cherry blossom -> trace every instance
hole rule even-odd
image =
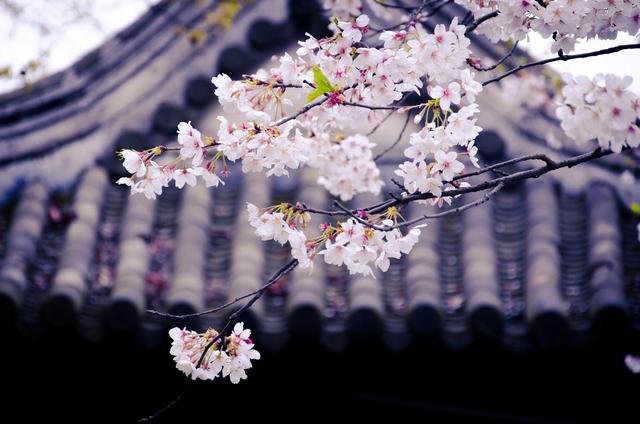
[[[324,255],[324,259],[327,264],[335,265],[340,266],[344,264],[348,257],[348,251],[346,247],[342,244],[338,243],[334,243],[330,240],[327,240],[325,244],[325,249],[320,254]]]
[[[123,159],[123,165],[128,172],[134,174],[138,177],[144,177],[146,170],[146,166],[143,157],[140,153],[129,149],[125,149],[120,152]]]
[[[131,187],[131,193],[143,193],[148,199],[155,199],[157,195],[161,195],[163,187],[167,186],[167,178],[165,174],[154,161],[150,161],[145,165],[146,171],[141,179],[137,173],[130,177],[122,177],[115,183]]]
[[[402,177],[404,180],[404,185],[409,193],[414,193],[417,191],[426,192],[427,180],[430,174],[426,162],[420,161],[417,166],[414,162],[405,162],[399,166],[400,169],[395,171],[397,175]]]
[[[452,180],[455,175],[461,172],[464,168],[464,164],[463,164],[457,160],[457,153],[453,151],[445,153],[444,151],[438,151],[435,155],[436,162],[431,170],[432,173],[441,172],[442,178],[446,181]]]
[[[478,121],[474,118],[474,114],[478,112],[478,107],[475,103],[470,105],[460,108],[458,112],[451,114],[447,119],[447,124],[445,130],[451,141],[453,143],[463,146],[475,139],[482,129],[482,128],[474,124]]]
[[[293,265],[312,272],[318,256],[328,265],[343,266],[351,273],[375,278],[377,271],[386,272],[392,261],[410,253],[421,235],[420,219],[406,222],[399,209],[410,199],[418,205],[451,205],[453,190],[470,187],[465,165],[479,166],[475,140],[483,129],[477,124],[480,108],[476,101],[484,89],[477,72],[486,71],[471,54],[470,30],[484,35],[493,42],[524,40],[532,30],[553,40],[553,51],[561,57],[572,50],[578,38],[614,38],[619,32],[638,33],[640,24],[640,4],[631,0],[557,0],[550,2],[522,1],[455,0],[484,22],[463,26],[457,18],[429,29],[422,23],[428,14],[425,1],[410,14],[373,0],[324,0],[323,7],[331,13],[330,35],[319,39],[307,33],[294,54],[285,53],[254,73],[235,80],[223,73],[211,78],[215,93],[225,113],[217,117],[218,129],[209,137],[187,122],[178,122],[176,144],[139,151],[128,149],[119,152],[128,175],[116,182],[153,199],[173,182],[178,189],[202,181],[208,187],[218,187],[229,173],[228,162],[238,162],[243,173],[258,172],[268,177],[286,177],[293,171],[309,165],[318,174],[317,183],[343,202],[363,193],[380,194],[385,184],[376,160],[387,152],[374,156],[375,143],[361,130],[365,126],[377,129],[390,114],[412,114],[416,127],[407,131],[403,158],[393,172],[401,178],[401,194],[392,194],[393,201],[362,209],[349,209],[336,200],[331,211],[314,210],[301,203],[282,203],[262,208],[247,202],[248,222],[261,241],[273,240],[290,249]],[[592,79],[565,75],[556,113],[566,134],[581,145],[596,140],[601,147],[616,151],[640,145],[640,99],[629,90],[631,79],[601,74]],[[202,333],[176,328],[169,332],[173,341],[171,349],[177,368],[193,379],[213,379],[221,375],[236,383],[247,377],[246,371],[260,356],[242,323],[237,323],[229,335],[221,335],[212,328]],[[502,82],[502,88],[515,103],[534,108],[550,104],[554,94],[543,77],[531,71]],[[636,373],[638,358],[626,357],[626,364]],[[312,216],[329,216],[332,222],[311,223]],[[399,19],[396,25],[380,25],[391,16]],[[374,13],[377,19],[372,19],[362,11]],[[403,141],[404,128],[396,144]],[[319,224],[320,232],[309,230]]]
[[[472,165],[478,168],[480,167],[479,162],[477,157],[478,149],[474,144],[474,140],[467,145],[467,154]]]
[[[350,200],[356,193],[368,192],[378,195],[383,186],[383,182],[380,177],[380,172],[373,159],[372,148],[376,145],[370,142],[365,136],[358,134],[346,138],[336,143],[322,143],[317,158],[309,165],[319,169],[320,175],[317,183],[324,187],[332,194],[339,197],[343,200]]]
[[[254,345],[250,338],[251,333],[250,329],[244,329],[244,323],[236,323],[230,335],[222,339],[216,330],[209,328],[204,334],[176,327],[170,330],[169,334],[172,339],[170,354],[174,356],[177,368],[193,379],[211,380],[219,376],[221,372],[223,377],[229,377],[230,381],[235,384],[247,377],[245,370],[252,367],[251,360],[260,360],[260,353],[254,349]],[[208,344],[216,340],[210,348],[206,351]]]
[[[174,170],[175,174],[174,176],[176,188],[182,188],[186,183],[190,186],[195,186],[197,181],[196,180],[196,175],[193,169],[189,168],[183,168]]]
[[[535,31],[544,37],[553,39],[552,52],[556,53],[562,49],[565,53],[572,51],[578,39],[587,38],[614,39],[618,32],[625,32],[631,35],[637,35],[640,24],[640,3],[633,0],[556,0],[549,2],[510,0],[493,1],[481,0],[454,0],[471,11],[477,19],[495,10],[499,10],[499,14],[491,20],[491,24],[482,24],[477,28],[477,32],[486,36],[493,42],[511,40],[516,41],[524,39],[530,31]]]
[[[319,255],[323,256],[325,263],[338,266],[345,265],[351,274],[375,275],[372,266],[376,266],[385,272],[389,265],[389,258],[399,258],[402,253],[408,254],[418,240],[421,226],[411,227],[405,235],[393,225],[399,216],[395,208],[378,215],[367,216],[363,222],[350,218],[335,225],[323,224],[323,231],[320,237],[308,238],[304,231],[309,223],[309,215],[301,205],[292,205],[285,203],[262,209],[248,202],[247,207],[249,224],[255,228],[255,233],[263,240],[274,240],[284,245],[288,243],[291,248],[291,255],[299,261],[299,266],[312,272],[314,259]]]
[[[631,82],[631,77],[622,78],[611,74],[598,74],[592,79],[581,77],[575,78],[568,74],[563,74],[563,80],[566,84],[562,90],[563,97],[560,101],[560,105],[556,110],[556,114],[561,121],[562,128],[568,136],[579,144],[584,144],[595,139],[602,148],[610,148],[618,153],[625,146],[636,147],[640,146],[640,130],[637,121],[640,116],[640,98],[628,89]]]
[[[201,165],[203,158],[203,149],[204,145],[200,132],[192,127],[190,123],[182,122],[178,124],[178,136],[177,141],[182,147],[180,151],[181,156],[186,159],[193,158],[191,163],[195,166]]]
[[[436,86],[431,89],[430,94],[434,99],[438,99],[440,107],[444,110],[449,110],[452,104],[457,104],[461,101],[460,90],[460,84],[456,82],[451,82],[448,86],[444,88],[440,86]]]
[[[366,108],[350,106],[350,102],[374,106],[388,106],[399,100],[405,93],[420,90],[427,80],[434,100],[419,106],[418,117],[427,120],[424,130],[410,136],[414,148],[413,159],[427,161],[439,150],[448,151],[455,143],[463,147],[478,134],[480,128],[474,125],[477,108],[472,101],[482,88],[466,66],[470,42],[464,34],[464,28],[455,17],[448,28],[440,23],[431,35],[421,26],[412,25],[397,32],[386,31],[379,37],[386,42],[384,47],[362,47],[360,42],[368,32],[369,17],[365,15],[351,16],[352,12],[362,6],[358,3],[348,7],[349,19],[335,21],[336,36],[318,40],[308,34],[296,56],[284,55],[275,68],[259,70],[237,82],[222,74],[212,78],[216,95],[225,110],[240,112],[244,118],[239,122],[231,122],[223,116],[218,117],[219,127],[215,139],[205,137],[187,121],[178,124],[178,142],[181,150],[176,162],[158,166],[160,173],[154,178],[145,194],[157,193],[173,179],[178,187],[195,184],[195,176],[202,176],[207,186],[216,186],[222,181],[215,171],[217,160],[242,161],[242,172],[265,172],[267,176],[287,176],[290,170],[308,165],[319,169],[318,183],[343,200],[348,200],[360,192],[380,193],[383,184],[372,154],[373,144],[363,135],[342,136],[342,131],[355,128],[360,121],[375,123],[381,121],[382,115]],[[313,80],[313,97],[325,96],[320,105],[292,119],[285,117],[285,110],[308,89],[303,86]],[[421,181],[421,190],[431,187],[435,193],[439,191],[440,177],[425,174],[429,181]],[[144,186],[136,180],[124,180],[136,193]],[[214,158],[203,165],[209,148],[215,148]],[[161,155],[161,151],[148,155],[149,159]],[[461,110],[450,112],[453,105],[459,105]],[[427,165],[415,165],[424,170]]]
[[[347,39],[352,41],[353,43],[357,43],[361,41],[363,32],[366,32],[366,28],[369,23],[369,19],[367,15],[360,15],[355,21],[351,23],[347,22],[340,22],[338,26],[342,32],[342,36]]]
[[[205,182],[206,187],[216,187],[220,184],[224,185],[226,183],[222,179],[221,180],[215,172],[215,169],[211,169],[211,167],[204,168],[198,167],[193,170],[193,173],[198,176],[201,176]]]

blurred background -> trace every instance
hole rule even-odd
[[[186,385],[171,359],[167,331],[172,325],[220,328],[229,311],[187,323],[168,322],[144,313],[147,308],[185,313],[219,305],[257,288],[288,260],[288,252],[276,243],[261,243],[246,224],[245,200],[264,206],[285,200],[300,200],[317,206],[330,205],[331,196],[313,183],[318,176],[308,169],[280,179],[245,174],[234,168],[224,188],[167,189],[156,202],[113,184],[125,171],[114,153],[121,148],[143,149],[174,142],[177,122],[188,121],[212,135],[220,112],[210,79],[221,71],[235,78],[271,64],[272,56],[294,51],[306,31],[318,37],[327,34],[328,18],[318,2],[299,0],[216,1],[198,0],[56,0],[0,0],[0,279],[0,320],[5,341],[0,352],[2,384],[7,388],[2,411],[10,423],[55,417],[70,422],[131,422],[154,412],[175,398]],[[263,357],[237,387],[227,381],[197,382],[159,422],[241,418],[307,419],[311,417],[415,417],[436,422],[468,421],[542,423],[637,422],[634,405],[639,381],[623,363],[626,353],[640,353],[640,245],[637,232],[638,217],[628,209],[640,196],[638,158],[626,153],[503,190],[486,205],[431,223],[415,250],[376,278],[352,278],[340,268],[317,266],[313,276],[297,271],[275,286],[242,320],[252,329]],[[491,86],[480,96],[482,135],[476,140],[485,164],[529,153],[572,155],[579,151],[564,140],[553,114],[553,87],[560,70],[589,74],[605,70],[638,76],[638,54],[624,53],[522,74],[504,93]],[[405,121],[394,115],[373,138],[379,151],[392,144]],[[490,65],[511,48],[474,38],[474,54]],[[548,55],[546,41],[531,39],[505,66]],[[466,12],[450,3],[427,23],[428,28]],[[379,165],[388,182],[404,148],[398,147]],[[351,205],[365,205],[381,198],[360,196]],[[578,52],[602,48],[600,42],[580,45]]]

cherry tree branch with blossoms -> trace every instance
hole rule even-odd
[[[428,31],[424,21],[452,0],[422,1],[416,6],[372,0],[324,0],[324,7],[331,12],[331,36],[319,39],[307,34],[294,55],[282,54],[276,66],[233,80],[223,73],[212,78],[217,98],[225,111],[238,117],[218,116],[219,126],[216,135],[205,136],[188,122],[178,123],[177,146],[159,146],[140,152],[128,149],[119,152],[130,175],[117,181],[153,199],[172,181],[179,188],[196,185],[199,178],[209,187],[218,187],[230,173],[228,161],[241,163],[242,173],[257,172],[276,177],[289,176],[289,171],[308,166],[318,171],[318,184],[336,197],[333,210],[321,210],[299,202],[270,205],[247,204],[248,222],[262,241],[272,240],[290,247],[292,259],[260,288],[212,309],[182,316],[153,310],[148,313],[172,319],[196,318],[247,301],[230,315],[221,331],[210,328],[203,333],[177,328],[171,329],[172,349],[177,368],[193,379],[214,379],[221,374],[236,383],[247,377],[245,372],[260,356],[242,323],[236,322],[240,314],[261,298],[267,289],[296,267],[312,271],[318,255],[326,264],[346,267],[349,272],[375,278],[374,270],[387,271],[391,261],[409,253],[419,240],[424,222],[484,204],[504,186],[640,146],[640,99],[628,89],[632,79],[603,74],[594,78],[563,76],[564,86],[557,96],[557,117],[568,138],[589,146],[587,153],[556,161],[543,154],[528,155],[480,168],[475,140],[483,129],[476,124],[480,106],[476,101],[485,87],[530,67],[640,48],[640,44],[627,44],[583,54],[571,54],[576,38],[611,38],[620,31],[635,35],[640,28],[640,5],[630,0],[614,1],[558,0],[546,2],[454,0],[471,11],[461,23],[457,17]],[[553,39],[555,57],[521,65],[480,83],[475,71],[489,72],[508,59],[531,30]],[[362,192],[378,195],[384,186],[377,160],[405,141],[404,160],[395,171],[399,193],[389,193],[390,198],[366,208],[350,209],[343,204]],[[481,67],[471,55],[471,33],[483,35],[494,42],[514,42],[512,49],[492,67]],[[401,212],[410,203],[443,206],[464,193],[486,192],[476,200],[438,213],[405,220]],[[407,114],[396,140],[376,155],[369,137],[394,114]],[[313,214],[336,219],[320,223],[319,233],[309,231]],[[541,165],[506,173],[504,167],[541,160]],[[469,178],[493,172],[497,176],[472,185]],[[385,29],[372,31],[367,10]],[[374,127],[366,136],[358,132],[364,122]],[[417,129],[405,137],[411,118]]]

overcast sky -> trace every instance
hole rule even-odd
[[[110,37],[134,21],[152,5],[159,0],[7,0],[7,2],[16,5],[22,9],[17,20],[0,1],[0,68],[9,66],[18,71],[30,61],[39,57],[41,53],[46,52],[46,74],[54,73],[67,67]],[[0,78],[0,93],[23,85],[19,80],[8,81]],[[94,18],[76,19],[78,11],[86,12]],[[38,26],[52,28],[48,35],[37,29]]]
[[[21,19],[17,21],[2,6],[3,0],[0,0],[0,68],[8,66],[18,70],[31,60],[38,57],[43,52],[47,52],[46,62],[47,66],[46,73],[50,74],[65,68],[139,17],[147,8],[159,0],[5,0],[22,8]],[[611,72],[623,75],[631,75],[634,79],[633,90],[640,94],[640,50],[631,50],[600,57],[575,60],[566,62],[556,62],[552,66],[558,70],[591,76],[599,72]],[[637,42],[633,37],[627,36],[613,42],[593,41],[580,43],[575,52],[581,52],[595,50],[616,44]],[[548,42],[538,37],[532,36],[529,42],[523,44],[538,58],[549,57]],[[21,81],[9,81],[0,79],[0,93],[21,86]],[[68,6],[75,5],[77,10],[89,12],[96,19],[82,19],[74,23],[72,18],[78,14]],[[35,22],[55,29],[51,34],[44,34],[33,27]]]
[[[640,95],[640,50],[627,50],[607,55],[573,60],[565,62],[559,61],[549,65],[557,71],[593,76],[598,73],[614,73],[622,76],[629,75],[634,79],[632,90]],[[628,34],[620,34],[616,40],[593,40],[578,42],[573,54],[598,50],[621,44],[631,44],[640,42]],[[542,59],[552,56],[549,50],[550,43],[549,39],[546,40],[534,33],[528,42],[519,44],[529,50],[534,57]]]

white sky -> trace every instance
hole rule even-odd
[[[22,18],[16,22],[0,5],[0,68],[11,66],[16,72],[31,60],[38,58],[41,52],[47,52],[46,64],[47,68],[43,72],[47,75],[65,68],[139,17],[150,6],[160,0],[0,0],[15,4],[23,9]],[[640,50],[629,50],[605,56],[561,62],[556,62],[551,65],[556,70],[592,76],[599,72],[605,73],[610,72],[622,75],[631,75],[634,79],[633,90],[640,94]],[[596,50],[618,44],[638,42],[631,36],[622,36],[616,41],[603,41],[595,40],[579,43],[574,53]],[[551,57],[548,47],[550,43],[533,34],[528,42],[520,44],[526,48],[537,58]],[[77,15],[69,5],[76,5],[78,9],[86,11],[96,19],[82,19],[76,22],[66,23],[72,17]],[[21,86],[21,82],[15,79],[11,81],[0,79],[0,92],[4,92]],[[43,34],[34,28],[33,22],[41,23],[54,29],[51,34]]]
[[[598,73],[613,73],[622,76],[630,75],[634,79],[631,89],[635,92],[640,94],[640,49],[634,49],[601,56],[564,61],[558,61],[549,65],[555,70],[561,72],[567,72],[577,75],[593,76]],[[599,50],[621,44],[632,44],[640,42],[628,34],[620,34],[616,40],[593,40],[578,42],[575,50],[570,53],[575,54]],[[553,57],[548,48],[551,44],[550,39],[546,40],[536,34],[532,34],[528,42],[520,43],[520,46],[525,48],[537,59]]]
[[[45,76],[54,73],[67,67],[135,20],[158,0],[5,0],[23,9],[18,20],[14,19],[0,3],[0,69],[10,65],[16,74],[30,61],[39,57],[42,52],[47,52]],[[22,82],[18,79],[8,80],[0,78],[0,93],[22,86]],[[90,18],[74,19],[78,15],[74,9],[89,12],[95,19]],[[43,25],[52,29],[51,33],[45,34],[35,28],[34,23]]]

